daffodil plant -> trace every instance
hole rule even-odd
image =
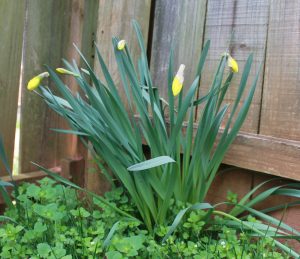
[[[56,95],[47,87],[41,85],[41,76],[28,84],[29,91],[38,87],[39,94],[50,107],[69,122],[70,130],[57,129],[59,132],[75,134],[91,143],[93,147],[92,151],[96,158],[100,157],[99,163],[109,182],[114,186],[117,179],[124,186],[139,211],[140,219],[151,232],[156,225],[166,225],[171,204],[175,199],[189,206],[178,214],[170,229],[171,233],[185,213],[191,209],[203,209],[214,212],[214,207],[205,202],[206,196],[227,150],[235,138],[245,119],[253,97],[259,75],[258,72],[246,93],[246,85],[253,58],[251,54],[246,61],[237,90],[237,95],[229,111],[229,105],[223,102],[234,76],[239,70],[237,62],[227,53],[222,55],[209,91],[197,98],[201,83],[201,75],[209,48],[210,42],[206,42],[200,56],[195,79],[191,85],[184,85],[184,73],[185,65],[181,64],[175,75],[173,58],[174,48],[170,48],[170,53],[168,75],[168,96],[166,101],[160,97],[159,89],[166,86],[154,86],[151,78],[141,31],[139,26],[134,20],[133,24],[141,51],[137,66],[135,66],[125,40],[113,38],[112,42],[125,96],[121,96],[118,89],[122,85],[116,85],[112,78],[97,47],[96,52],[103,75],[103,81],[94,71],[80,52],[85,68],[81,69],[75,64],[64,61],[66,69],[58,68],[57,72],[74,76],[84,96],[78,93],[74,95],[52,69],[47,67],[50,77],[54,82],[60,95]],[[233,210],[230,220],[245,212],[248,199],[251,195]],[[143,145],[148,145],[151,159],[147,159],[143,151]],[[195,123],[195,109],[201,112]],[[112,175],[106,171],[107,167],[112,171]]]
[[[153,84],[148,66],[144,44],[138,24],[134,23],[141,51],[137,69],[134,65],[125,41],[113,38],[113,46],[129,109],[125,109],[125,101],[120,95],[97,48],[97,54],[106,82],[101,81],[83,57],[87,69],[84,73],[75,64],[71,64],[65,61],[66,68],[56,68],[58,73],[74,76],[88,100],[86,101],[78,95],[74,96],[54,71],[48,68],[49,72],[45,72],[32,79],[28,84],[28,90],[36,89],[39,85],[40,92],[49,106],[69,121],[72,130],[60,130],[61,132],[72,133],[85,137],[92,143],[95,154],[103,159],[104,163],[114,172],[113,177],[106,173],[108,179],[114,186],[114,179],[120,180],[127,189],[140,212],[142,218],[150,230],[155,223],[163,223],[166,217],[171,200],[175,199],[191,204],[202,203],[223,159],[226,151],[234,139],[245,118],[251,102],[258,76],[255,79],[241,109],[237,110],[238,105],[244,92],[252,61],[252,56],[247,60],[236,99],[225,127],[217,142],[217,136],[222,122],[228,110],[229,104],[223,104],[223,99],[238,68],[237,62],[227,53],[222,56],[209,92],[199,99],[196,98],[200,85],[200,79],[210,42],[206,43],[201,54],[195,79],[191,86],[184,86],[184,63],[179,66],[178,72],[174,75],[173,60],[173,49],[170,50],[170,57],[168,77],[168,103],[163,103],[158,90]],[[60,92],[62,97],[55,96],[49,88],[40,85],[42,79],[49,74]],[[147,161],[143,151],[143,144],[148,145],[151,151],[151,159]],[[195,109],[202,107],[199,122],[195,124]],[[224,82],[227,64],[230,68]],[[165,117],[166,107],[170,118]],[[182,88],[186,88],[184,97]],[[204,208],[211,207],[205,203]],[[199,106],[202,102],[205,106]]]

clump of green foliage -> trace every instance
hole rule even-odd
[[[0,226],[0,258],[59,258],[63,259],[80,258],[106,258],[110,259],[123,258],[243,258],[289,258],[287,254],[278,252],[272,239],[267,237],[257,239],[246,229],[240,229],[224,226],[222,217],[218,217],[215,221],[219,223],[213,227],[209,226],[205,219],[207,212],[200,210],[188,213],[184,223],[170,237],[164,245],[160,241],[169,229],[165,226],[156,226],[154,233],[149,233],[139,221],[121,218],[117,212],[97,199],[78,199],[76,191],[72,188],[63,186],[48,178],[38,181],[39,185],[26,183],[19,187],[19,193],[15,198],[19,205],[19,208],[9,208],[1,219],[9,221]],[[126,212],[136,214],[136,208],[122,188],[117,188],[105,194],[105,199]],[[184,204],[172,204],[173,213],[177,213]],[[116,228],[114,235],[110,235],[113,224]],[[252,218],[253,224],[259,222]]]
[[[250,54],[242,71],[235,98],[229,110],[229,105],[223,102],[237,70],[226,69],[229,62],[233,60],[228,53],[222,55],[208,93],[202,95],[200,79],[211,42],[206,42],[201,54],[193,83],[182,88],[187,90],[172,92],[175,74],[174,69],[174,48],[170,46],[170,54],[167,81],[168,97],[161,96],[159,89],[152,81],[141,31],[139,26],[134,20],[133,24],[141,52],[138,62],[134,64],[129,48],[117,38],[113,38],[112,43],[126,100],[120,96],[119,85],[116,85],[97,47],[96,52],[103,76],[97,75],[82,53],[78,50],[85,68],[79,68],[77,63],[64,61],[65,68],[58,68],[57,72],[73,76],[80,88],[79,93],[73,94],[55,71],[48,67],[48,71],[37,76],[29,82],[30,89],[36,89],[36,93],[44,99],[48,106],[68,121],[71,130],[55,129],[62,133],[75,134],[82,138],[88,148],[87,141],[92,144],[91,151],[113,188],[120,182],[138,213],[124,210],[98,197],[104,203],[120,215],[132,220],[139,221],[148,232],[154,234],[156,229],[163,226],[167,229],[162,241],[165,245],[177,230],[181,228],[186,215],[195,210],[205,210],[207,216],[203,220],[206,226],[212,224],[218,216],[224,217],[223,225],[229,227],[242,226],[253,234],[264,238],[269,237],[276,246],[296,257],[300,255],[277,240],[278,235],[282,238],[292,238],[300,235],[298,231],[266,214],[272,211],[285,208],[285,204],[259,211],[255,209],[256,205],[272,195],[283,195],[300,198],[299,184],[289,184],[273,187],[256,194],[265,187],[267,182],[260,184],[239,200],[232,197],[225,203],[232,206],[232,210],[225,212],[219,210],[219,204],[212,205],[205,202],[208,191],[218,171],[226,152],[237,135],[247,115],[260,73],[256,74],[247,91],[247,83],[254,57]],[[42,85],[41,80],[48,75],[54,83],[56,91]],[[56,179],[79,189],[71,183],[41,167],[39,167]],[[254,224],[247,219],[248,214],[259,218],[263,222]],[[150,159],[143,153],[143,144],[148,145],[150,152]],[[178,211],[174,211],[173,206],[180,203],[185,205]],[[112,226],[112,237],[116,229],[117,220]],[[199,118],[195,126],[196,108],[199,112]],[[177,80],[177,90],[183,86]],[[299,205],[299,201],[290,205]],[[111,174],[106,171],[108,167]]]
[[[170,55],[167,86],[168,96],[164,102],[158,87],[154,86],[148,65],[146,52],[140,26],[134,20],[133,24],[141,52],[140,58],[135,66],[127,44],[123,49],[118,47],[119,39],[113,38],[113,47],[125,96],[121,96],[117,86],[113,80],[97,47],[96,54],[103,73],[103,79],[93,70],[79,50],[84,66],[83,70],[79,68],[77,64],[64,61],[66,69],[56,69],[74,77],[81,91],[74,95],[66,86],[57,73],[50,68],[44,74],[49,74],[57,89],[58,95],[47,86],[39,85],[36,92],[40,95],[51,108],[68,121],[72,130],[56,129],[62,133],[75,134],[88,140],[93,146],[92,151],[96,158],[101,157],[101,169],[113,187],[118,180],[129,193],[139,212],[139,217],[151,232],[157,224],[165,224],[170,212],[170,203],[172,199],[192,204],[199,204],[199,208],[210,210],[211,206],[205,203],[206,196],[226,152],[244,122],[252,100],[259,75],[258,72],[248,92],[246,91],[247,81],[251,67],[253,58],[250,54],[245,66],[234,102],[229,112],[229,104],[224,104],[223,101],[234,77],[233,71],[226,69],[230,54],[225,54],[221,58],[209,91],[206,95],[198,96],[200,85],[200,80],[210,44],[207,40],[200,57],[193,84],[184,86],[178,95],[174,96],[172,88],[176,76],[173,63],[174,48],[170,47]],[[196,108],[201,110],[196,132],[193,139]],[[147,159],[143,151],[143,143],[150,148],[150,159]],[[217,141],[217,135],[223,121],[226,127]],[[109,167],[112,174],[106,173],[105,166]],[[229,117],[225,124],[224,119],[227,113]],[[243,105],[238,105],[243,99]]]

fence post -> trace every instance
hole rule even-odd
[[[4,140],[4,144],[10,166],[12,167],[14,150],[14,144],[17,113],[18,103],[19,85],[21,64],[22,48],[22,39],[23,33],[25,8],[24,1],[1,0],[0,3],[0,33],[1,37],[0,52],[0,102],[1,106],[0,113],[0,133]],[[0,175],[5,175],[7,174],[2,165],[0,165]]]

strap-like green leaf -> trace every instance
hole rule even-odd
[[[9,182],[5,182],[0,180],[0,186],[7,187],[8,186],[13,187],[14,185],[13,184]]]
[[[103,247],[106,248],[110,245],[110,242],[114,234],[117,230],[118,226],[120,222],[121,221],[118,221],[114,223],[108,234],[103,243]]]
[[[140,163],[135,164],[127,168],[128,171],[140,171],[149,169],[163,165],[168,163],[172,163],[176,162],[175,160],[168,156],[161,156],[148,160],[144,161]]]
[[[60,133],[67,134],[72,134],[80,136],[88,136],[88,134],[86,134],[86,133],[73,130],[57,129],[51,128],[50,130]]]
[[[6,155],[4,147],[4,145],[3,140],[1,135],[0,138],[0,158],[6,170],[10,175],[11,176],[12,176],[12,172],[9,165]]]
[[[11,218],[6,216],[0,215],[0,221],[8,221],[13,222],[13,223],[18,225],[20,223],[18,223],[13,219]]]

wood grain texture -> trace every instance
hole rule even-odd
[[[94,60],[94,54],[95,50],[94,45],[96,30],[98,10],[98,0],[72,0],[70,19],[70,26],[68,30],[69,36],[66,52],[64,58],[70,62],[74,61],[81,66],[85,66],[77,50],[73,45],[74,43],[81,51],[89,63],[93,68]],[[69,135],[68,137],[64,136],[59,139],[58,147],[57,149],[62,153],[57,155],[58,160],[67,156],[72,159],[79,156],[87,157],[87,150],[81,146],[83,146],[78,137]],[[64,76],[63,79],[65,83],[73,92],[77,92],[79,88],[74,77]],[[60,127],[65,128],[68,126],[66,121],[60,120]],[[65,152],[67,146],[69,152]]]
[[[80,0],[71,0],[71,6],[65,8],[70,8],[70,10],[64,10],[70,13],[66,17],[69,24],[69,28],[62,28],[62,33],[66,33],[68,35],[63,44],[60,48],[65,48],[62,52],[61,58],[64,58],[70,62],[73,60],[78,64],[80,64],[80,55],[72,44],[76,44],[76,45],[80,50],[82,46],[82,39],[84,19],[84,1]],[[76,154],[77,150],[78,140],[77,136],[73,135],[68,135],[58,134],[56,141],[56,160],[55,164],[62,162],[61,158],[72,157]],[[66,85],[74,92],[78,90],[78,86],[74,77],[68,76],[61,76],[61,77]],[[64,119],[58,118],[56,127],[63,128],[68,128],[68,124]],[[49,132],[50,135],[54,133]]]
[[[39,163],[46,167],[54,167],[57,163],[57,153],[63,150],[58,151],[59,134],[50,131],[49,128],[60,128],[60,118],[52,111],[48,108],[44,102],[35,94],[26,90],[26,84],[31,77],[44,71],[43,65],[46,64],[53,68],[62,66],[61,58],[66,54],[69,37],[67,30],[69,29],[71,17],[71,1],[49,1],[45,2],[37,1],[27,1],[28,15],[25,28],[24,67],[24,85],[22,95],[21,128],[21,136],[20,169],[23,174],[34,170],[34,166],[29,163],[32,161]],[[50,86],[50,88],[55,89],[49,80],[44,80],[43,83]]]
[[[236,166],[245,169],[261,172],[268,174],[296,180],[300,180],[300,170],[299,166],[300,148],[300,143],[297,141],[293,141],[256,134],[240,132],[228,150],[222,162],[223,164]],[[193,137],[195,137],[197,130],[197,124],[194,122]],[[183,130],[183,134],[185,134],[187,127],[187,123],[184,121]],[[221,137],[222,129],[218,134],[217,139]],[[169,131],[170,124],[167,120],[167,128]],[[142,143],[146,145],[144,138]],[[140,120],[137,116],[135,120]]]
[[[206,0],[193,0],[187,1],[175,0],[157,0],[155,6],[154,23],[150,66],[153,77],[154,84],[160,89],[161,96],[165,98],[167,97],[167,82],[169,58],[172,41],[175,41],[174,60],[174,73],[178,70],[180,64],[185,64],[186,66],[184,76],[184,86],[183,91],[186,91],[194,80],[200,54],[202,49],[204,24],[205,20],[206,4]]]
[[[300,143],[297,141],[291,141],[284,139],[261,135],[241,132],[237,136],[235,140],[230,147],[224,158],[223,163],[226,164],[236,166],[241,168],[248,169],[291,179],[300,180],[300,169],[299,165],[300,151]],[[197,128],[197,124],[194,124],[194,130],[193,135],[195,136]],[[187,129],[187,123],[184,124],[183,133]],[[218,138],[220,137],[220,131]]]
[[[21,64],[23,31],[25,10],[23,1],[16,1],[4,0],[0,2],[0,36],[1,40],[0,49],[0,103],[1,107],[0,112],[0,133],[4,140],[4,144],[9,163],[12,167],[14,148],[14,141],[16,125],[16,121],[18,102],[19,85]],[[1,162],[0,164],[0,175],[6,175],[7,173],[4,169]]]
[[[99,3],[96,39],[96,43],[100,51],[123,100],[127,108],[125,93],[121,84],[118,70],[112,45],[112,37],[116,36],[121,39],[125,39],[127,45],[133,57],[134,62],[136,62],[140,53],[136,36],[131,22],[133,19],[137,20],[141,27],[142,32],[145,42],[146,47],[147,45],[148,35],[151,4],[151,0],[140,1],[138,0],[117,0],[113,1],[107,0],[100,0]],[[102,195],[111,188],[108,182],[101,173],[94,161],[90,152],[89,151],[86,157],[85,188],[98,194]],[[94,67],[98,76],[103,79],[103,76],[97,58],[95,58]]]
[[[84,24],[84,14],[89,15],[83,11],[88,1],[75,0],[59,1],[52,0],[46,2],[36,1],[28,1],[28,15],[26,27],[24,65],[24,85],[22,93],[21,136],[21,172],[26,173],[34,170],[34,168],[30,163],[31,160],[41,164],[46,167],[52,167],[58,165],[61,159],[65,157],[72,157],[76,151],[76,140],[73,136],[61,135],[50,131],[49,128],[66,128],[66,123],[47,107],[43,101],[36,95],[26,90],[25,85],[31,77],[44,71],[43,65],[46,64],[53,68],[60,67],[63,65],[61,60],[64,56],[68,59],[74,58],[78,62],[78,54],[75,53],[72,45],[73,41],[79,48],[82,47],[82,32],[87,24]],[[62,77],[72,90],[76,87],[73,81],[66,76]],[[45,79],[44,83],[54,89],[53,85]],[[86,38],[84,44],[93,45]]]
[[[107,0],[100,0],[99,5],[98,22],[97,27],[96,42],[112,77],[119,89],[120,95],[126,99],[124,90],[120,83],[120,79],[116,61],[112,45],[112,37],[116,36],[121,39],[125,39],[128,46],[133,57],[134,62],[136,63],[140,53],[136,36],[131,22],[133,19],[137,20],[141,27],[145,43],[147,45],[150,14],[151,0],[146,0],[142,1],[138,0],[117,0],[113,1]],[[102,77],[102,73],[100,73],[100,66],[96,58],[95,65],[96,72]]]
[[[263,0],[237,0],[239,1],[229,0],[220,1],[218,0],[208,0],[205,30],[205,40],[211,39],[211,46],[204,71],[203,77],[201,81],[200,96],[203,96],[212,82],[213,77],[218,65],[221,55],[228,49],[230,54],[236,59],[239,65],[239,73],[235,75],[224,103],[233,103],[236,96],[237,89],[245,62],[250,54],[254,53],[254,60],[251,72],[248,81],[248,88],[254,77],[260,64],[264,60],[265,52],[265,47],[267,35],[267,27],[269,8],[269,1]],[[258,133],[258,128],[261,103],[262,81],[262,75],[257,84],[255,95],[246,120],[242,128],[245,132]],[[233,35],[231,43],[231,35]]]
[[[289,141],[289,140],[254,134],[240,133],[230,148],[223,161],[223,163],[262,172],[269,174],[297,180],[300,180],[300,169],[299,165],[300,151],[300,143],[295,141]]]
[[[268,40],[266,60],[265,78],[262,107],[262,112],[260,129],[260,133],[266,135],[300,141],[300,57],[300,1],[295,0],[287,1],[274,0],[271,4],[268,36]]]

